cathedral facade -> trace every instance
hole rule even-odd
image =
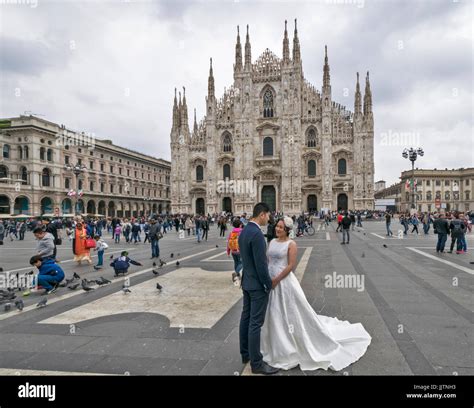
[[[240,214],[244,212],[251,213],[255,202],[264,201],[274,210],[292,214],[322,210],[374,209],[374,127],[371,92],[368,72],[365,81],[365,90],[363,99],[357,74],[353,113],[332,100],[329,63],[326,46],[321,92],[304,78],[296,21],[291,56],[286,21],[284,33],[282,59],[267,49],[254,63],[251,56],[251,47],[248,25],[243,54],[239,31],[235,48],[234,82],[218,101],[215,94],[214,78],[211,58],[206,101],[206,114],[198,124],[194,111],[194,127],[189,129],[185,89],[177,95],[175,90],[171,136],[171,209],[173,213],[186,213],[203,214],[225,211]]]

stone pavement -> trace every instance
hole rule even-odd
[[[48,306],[38,310],[35,306],[41,296],[34,293],[25,298],[25,311],[0,312],[0,374],[99,374],[126,375],[155,374],[178,375],[238,375],[251,373],[241,364],[238,343],[238,327],[241,308],[241,290],[231,282],[232,260],[225,255],[225,241],[213,226],[208,242],[196,243],[193,236],[180,241],[174,232],[167,234],[161,242],[161,255],[168,262],[157,278],[152,271],[149,244],[114,244],[108,236],[109,249],[105,255],[106,266],[110,255],[127,248],[131,257],[143,263],[143,267],[132,267],[128,276],[131,293],[124,295],[121,290],[125,278],[115,278],[112,283],[88,293],[63,288],[48,297]],[[316,224],[316,235],[296,239],[299,248],[296,274],[309,301],[317,313],[355,322],[361,322],[373,338],[366,355],[342,372],[289,370],[278,375],[386,375],[473,374],[473,344],[472,317],[473,269],[471,252],[465,255],[447,254],[437,255],[434,250],[436,235],[411,235],[403,239],[385,237],[385,223],[373,221],[351,233],[351,245],[340,245],[341,234],[335,233],[333,224],[326,229]],[[6,242],[0,249],[0,265],[7,271],[23,273],[32,270],[27,263],[36,246],[29,233],[25,241]],[[97,272],[89,266],[76,266],[72,261],[72,250],[65,239],[58,256],[68,278],[75,272],[89,280],[101,276],[112,279],[114,271],[108,266]],[[468,249],[474,245],[473,235],[468,235]],[[164,287],[160,294],[156,289],[156,281]]]

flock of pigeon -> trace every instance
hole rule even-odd
[[[96,289],[90,285],[104,286],[113,282],[101,276],[97,279],[90,280],[81,278],[75,271],[73,277],[65,280],[59,284],[59,287],[66,287],[73,291],[81,287],[83,291],[88,292],[93,291]],[[24,302],[20,299],[15,300],[16,298],[15,289],[20,291],[24,288],[19,287],[17,288],[0,289],[0,305],[4,304],[4,311],[7,312],[12,309],[12,302],[14,301],[14,306],[20,311],[22,311],[24,307]],[[48,300],[46,296],[45,296],[37,303],[36,308],[42,308],[46,306]],[[124,284],[121,291],[126,295],[132,292],[129,287],[129,284]],[[160,263],[157,268],[161,268],[168,263],[159,258]],[[157,282],[156,288],[160,294],[162,292],[163,286]],[[151,269],[154,276],[159,276],[159,271],[155,269]],[[25,276],[34,274],[34,270],[23,275]],[[178,268],[180,266],[180,262],[177,260],[175,264]],[[174,258],[174,253],[170,253],[170,258]],[[156,262],[153,262],[153,268],[157,267]],[[19,283],[19,275],[17,272],[16,277]],[[3,268],[0,267],[0,272],[3,272]],[[178,252],[177,257],[181,256]],[[111,259],[113,259],[113,255],[111,255]]]

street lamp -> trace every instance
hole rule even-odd
[[[412,171],[411,192],[411,209],[415,209],[415,195],[414,174],[414,164],[417,159],[418,156],[423,156],[424,152],[422,148],[415,148],[417,149],[411,148],[409,149],[405,148],[402,153],[403,157],[410,160],[412,164]]]
[[[76,187],[75,202],[74,206],[75,210],[75,215],[79,215],[79,212],[77,207],[78,203],[78,183],[79,175],[83,172],[87,170],[87,166],[77,163],[73,165],[67,164],[64,166],[65,170],[70,171],[76,176]]]

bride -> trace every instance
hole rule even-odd
[[[261,351],[265,362],[273,367],[288,370],[299,365],[302,370],[330,369],[338,371],[348,366],[359,359],[366,351],[371,341],[371,337],[360,323],[351,324],[347,321],[341,321],[335,318],[317,315],[308,302],[302,289],[293,271],[296,267],[297,249],[296,243],[288,237],[293,227],[292,218],[286,217],[279,220],[275,230],[277,238],[271,241],[267,251],[269,266],[269,272],[273,282],[273,289],[270,293],[266,316],[261,335]]]

